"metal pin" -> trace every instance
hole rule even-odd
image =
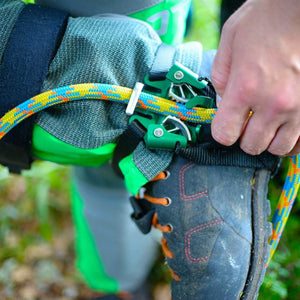
[[[184,77],[184,75],[182,71],[176,71],[174,75],[175,79],[180,80]]]
[[[158,138],[163,136],[164,134],[163,130],[160,128],[156,128],[153,133],[155,137],[159,137]]]

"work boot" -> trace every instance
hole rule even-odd
[[[131,199],[135,211],[132,216],[135,221],[144,233],[150,230],[148,219],[152,219],[152,225],[163,232],[161,244],[173,278],[171,286],[173,300],[202,300],[215,300],[256,299],[265,274],[265,264],[269,254],[268,238],[271,234],[271,225],[267,220],[270,214],[270,207],[266,197],[270,171],[263,168],[210,165],[200,165],[188,159],[175,155],[171,165],[151,182],[147,184],[138,199]]]

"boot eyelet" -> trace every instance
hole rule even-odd
[[[162,172],[166,173],[165,174],[165,178],[163,178],[163,180],[167,180],[170,176],[171,175],[170,171],[166,170]]]
[[[173,228],[172,224],[167,224],[167,225],[170,229],[171,230],[167,233],[169,233],[173,232]]]
[[[163,206],[167,207],[170,206],[172,203],[172,199],[168,197],[163,197],[169,202]]]

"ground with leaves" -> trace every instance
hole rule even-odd
[[[74,266],[75,255],[74,250],[74,236],[69,195],[69,186],[70,169],[50,163],[35,163],[31,171],[23,172],[23,176],[10,176],[5,168],[0,168],[0,293],[0,299],[22,299],[26,300],[40,299],[47,300],[58,299],[62,300],[69,299],[90,299],[99,295],[86,287]],[[157,264],[150,276],[150,280],[154,286],[153,291],[156,300],[167,300],[170,294],[168,283],[170,278],[167,268],[163,263],[163,257],[159,256],[157,260]]]
[[[5,299],[88,299],[92,293],[85,287],[74,268],[73,232],[68,192],[69,188],[68,181],[69,169],[46,163],[36,164],[30,172],[25,172],[24,176],[9,176],[4,168],[1,172],[0,191],[1,198],[0,211],[0,243],[1,247],[0,256],[1,263],[0,272],[0,295]]]

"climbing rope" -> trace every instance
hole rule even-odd
[[[48,91],[31,98],[13,109],[0,119],[0,138],[23,120],[35,113],[52,106],[58,104],[72,101],[92,99],[95,100],[106,100],[128,104],[133,89],[105,84],[88,83],[86,84],[70,85],[65,87],[61,87],[53,90]],[[182,104],[171,101],[146,93],[141,93],[136,107],[144,109],[148,111],[165,115],[172,115],[186,121],[207,123],[212,120],[215,114],[215,110],[199,108],[188,109]]]
[[[267,267],[276,249],[282,234],[290,213],[297,195],[298,190],[300,185],[300,155],[296,155],[289,158],[290,161],[288,171],[282,191],[276,208],[272,220],[273,226],[272,235],[269,240],[271,248],[270,254],[267,262],[266,267]]]
[[[92,100],[111,101],[128,104],[130,97],[132,93],[132,89],[107,84],[87,83],[62,87],[45,92],[29,99],[5,114],[0,120],[0,139],[4,137],[11,129],[30,116],[42,110],[57,104],[80,100]],[[273,226],[273,231],[269,241],[271,248],[271,252],[266,267],[273,255],[280,239],[298,191],[300,184],[300,155],[290,157],[289,169],[279,201],[272,220]],[[139,96],[136,107],[152,112],[166,116],[170,115],[178,118],[184,121],[188,121],[196,123],[210,123],[215,115],[217,109],[207,109],[195,107],[188,110],[185,105],[156,96],[142,92]]]

